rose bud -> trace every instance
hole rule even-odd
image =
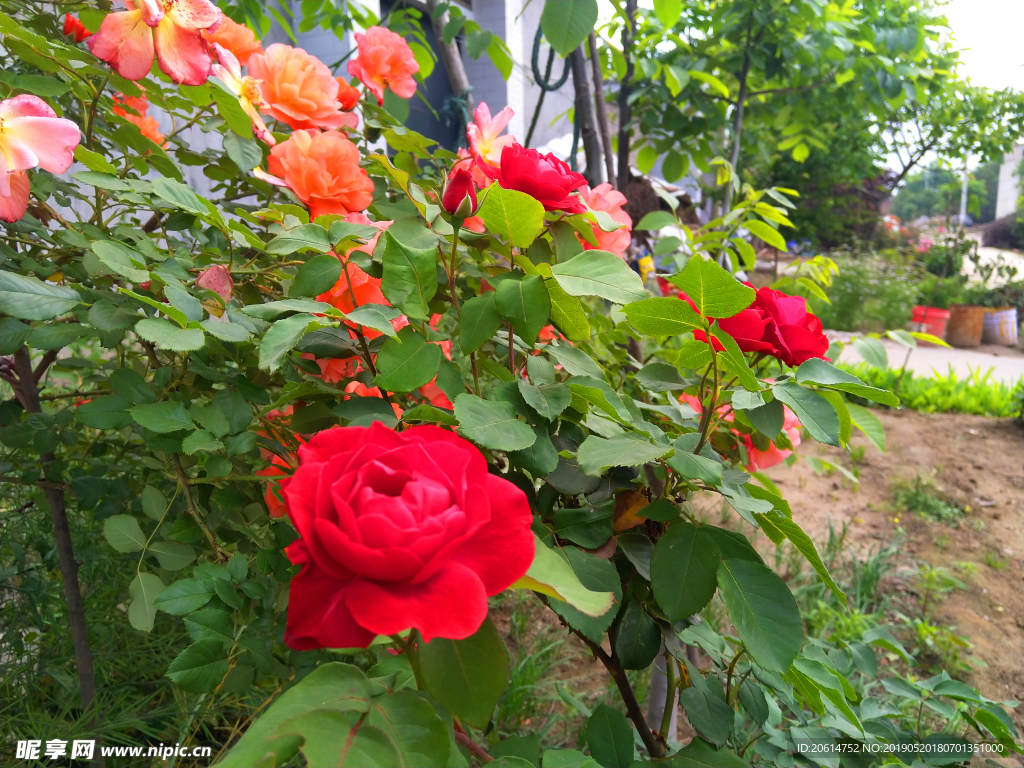
[[[449,179],[442,196],[442,206],[444,210],[455,218],[464,220],[475,213],[477,205],[476,191],[471,173],[463,168],[459,168]]]

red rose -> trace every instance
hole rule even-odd
[[[477,205],[477,197],[475,187],[471,173],[464,168],[458,168],[448,181],[442,196],[442,208],[451,215],[461,219],[469,218],[475,212]]]
[[[570,193],[586,184],[586,179],[552,154],[542,155],[535,149],[528,149],[519,144],[512,144],[502,149],[499,181],[502,187],[526,193],[542,203],[547,211],[561,210],[570,213],[584,213],[587,209],[578,196],[570,196]]]
[[[340,427],[320,432],[299,448],[299,467],[284,491],[289,515],[301,538],[287,548],[291,561],[303,567],[291,583],[286,643],[294,649],[366,647],[376,635],[389,635],[415,627],[428,642],[435,637],[462,639],[474,634],[488,614],[487,597],[502,592],[526,572],[534,557],[532,518],[525,494],[513,484],[490,473],[482,454],[467,440],[434,426],[413,427],[397,433],[376,422],[370,427]]]
[[[71,37],[76,43],[85,40],[93,33],[86,29],[79,19],[71,14],[66,14],[63,32],[66,37]]]
[[[751,306],[728,318],[722,318],[715,320],[721,329],[733,337],[742,352],[764,352],[770,355],[778,354],[770,338],[766,338],[766,329],[773,321],[763,308],[757,305],[756,301]],[[707,342],[707,337],[703,331],[697,330],[693,333],[696,340]],[[688,301],[693,309],[697,311],[696,305],[686,294],[678,293],[679,298]],[[714,349],[721,352],[724,348],[720,341],[713,339]]]
[[[797,366],[812,358],[825,358],[830,343],[823,333],[821,322],[817,317],[807,311],[805,298],[798,296],[793,296],[768,288],[758,289],[755,306],[762,308],[772,320],[765,331],[765,340],[771,342],[778,352],[773,354],[786,364],[792,366]]]

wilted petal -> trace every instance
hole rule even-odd
[[[154,54],[153,30],[144,22],[142,10],[135,10],[109,14],[105,17],[98,32],[86,41],[91,52],[100,59],[106,62],[123,77],[133,80],[139,80],[145,78],[151,70]]]
[[[226,301],[230,299],[233,289],[233,281],[229,269],[224,265],[214,265],[209,268],[200,274],[196,282],[197,286],[213,291]]]

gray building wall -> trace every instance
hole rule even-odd
[[[1021,174],[1022,162],[1024,162],[1024,145],[1018,145],[1014,150],[1006,155],[1000,170],[998,182],[995,216],[998,219],[1012,214],[1016,209],[1018,199],[1024,192],[1024,179]]]

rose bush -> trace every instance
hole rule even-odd
[[[439,148],[382,107],[411,96],[432,62],[418,9],[396,5],[383,21],[349,3],[342,11],[303,5],[304,22],[357,33],[345,83],[323,62],[293,46],[268,46],[240,25],[260,3],[231,8],[233,25],[206,0],[140,0],[115,9],[79,8],[85,40],[46,4],[16,9],[1,0],[0,207],[5,221],[0,278],[0,446],[11,521],[32,517],[48,526],[3,573],[27,585],[60,566],[64,600],[32,609],[49,631],[5,631],[3,654],[30,672],[0,681],[8,698],[20,700],[41,672],[77,694],[75,707],[39,707],[69,733],[125,741],[223,733],[222,766],[306,764],[463,766],[487,761],[510,661],[488,601],[506,589],[524,590],[606,668],[623,706],[594,708],[581,746],[603,765],[789,763],[800,727],[830,739],[911,739],[899,716],[858,703],[871,688],[852,667],[876,661],[870,644],[899,649],[887,634],[804,644],[802,617],[785,581],[770,569],[746,534],[793,545],[841,602],[841,591],[778,489],[758,472],[807,437],[847,449],[853,425],[877,437],[877,419],[845,395],[896,405],[897,399],[828,364],[821,328],[801,298],[741,284],[717,262],[752,248],[741,234],[785,222],[785,190],[743,190],[729,214],[694,232],[680,223],[680,268],[668,278],[690,301],[651,295],[622,256],[631,234],[622,194],[500,134],[512,116],[478,104],[462,155]],[[640,709],[631,671],[648,669],[659,655],[697,736],[683,749]],[[128,728],[101,721],[139,682],[142,653],[162,654]],[[505,69],[505,47],[451,7],[449,25]],[[975,697],[955,704],[992,736],[1012,743],[993,702]],[[738,530],[725,528],[698,511],[707,497],[736,511]],[[580,6],[551,0],[543,13],[577,36],[564,15]],[[589,763],[579,752],[553,750],[543,765]],[[75,662],[55,643],[66,620]],[[216,139],[200,152],[190,139],[199,129]],[[201,168],[207,187],[185,183],[190,167]],[[110,612],[95,622],[99,593],[110,596]],[[148,120],[159,111],[167,125],[157,136]],[[1,606],[14,611],[28,586]]]

